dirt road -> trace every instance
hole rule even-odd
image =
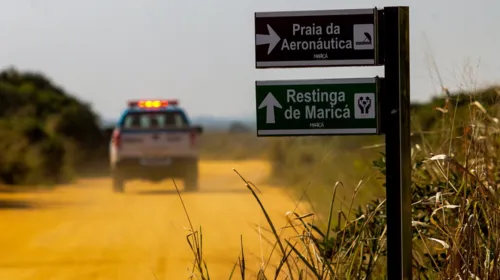
[[[139,181],[129,183],[125,194],[115,194],[111,192],[110,178],[83,179],[70,186],[64,186],[52,192],[15,194],[0,194],[0,280],[113,279],[188,279],[193,256],[186,241],[188,223],[179,198],[171,181],[155,184]],[[239,252],[240,234],[242,234],[247,257],[247,267],[255,271],[258,267],[261,254],[267,257],[272,247],[262,240],[254,229],[254,223],[268,227],[257,203],[232,169],[234,167],[249,180],[257,184],[262,193],[263,202],[268,208],[271,215],[280,221],[277,226],[285,226],[284,213],[296,207],[296,202],[278,188],[267,187],[257,183],[267,175],[269,168],[264,162],[255,161],[231,162],[203,161],[201,165],[201,184],[199,192],[182,194],[194,227],[202,226],[204,235],[204,252],[212,279],[227,279]]]

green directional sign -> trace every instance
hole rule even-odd
[[[379,134],[379,118],[378,93],[380,77],[372,78],[336,79],[308,80],[256,81],[257,136],[344,135]]]

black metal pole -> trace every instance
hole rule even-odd
[[[410,151],[411,147],[410,138],[410,78],[409,45],[409,7],[384,7],[383,14],[383,38],[385,67],[384,118],[386,150],[386,176],[387,245],[387,268],[389,280],[412,279],[412,236],[411,213],[411,159]]]

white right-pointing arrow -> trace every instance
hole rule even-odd
[[[262,34],[256,34],[256,45],[262,45],[269,44],[268,50],[267,54],[269,55],[275,47],[280,41],[281,39],[276,32],[272,29],[270,25],[267,25],[267,27],[269,34],[264,35]]]
[[[282,106],[281,105],[276,99],[270,91],[259,106],[258,109],[260,109],[266,107],[266,124],[275,123],[275,120],[274,107],[280,108],[281,110]]]

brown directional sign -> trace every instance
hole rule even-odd
[[[351,10],[301,11],[279,12],[265,12],[255,13],[255,42],[256,68],[312,67],[331,66],[370,66],[377,65],[377,40],[376,9],[356,9]]]

